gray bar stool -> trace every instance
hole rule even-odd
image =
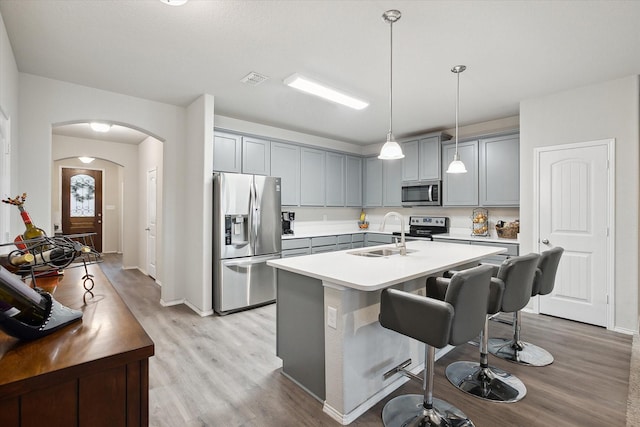
[[[384,407],[382,413],[383,422],[385,427],[416,426],[446,426],[473,427],[474,425],[461,410],[442,400],[433,397],[433,386],[435,355],[435,348],[441,348],[448,344],[457,345],[465,343],[476,336],[482,328],[486,313],[492,269],[488,266],[480,266],[457,273],[451,278],[443,301],[393,289],[382,290],[379,320],[382,326],[425,343],[425,371],[423,381],[424,395],[402,395],[390,400]]]
[[[551,364],[555,358],[546,350],[538,346],[520,340],[521,323],[521,311],[517,309],[514,313],[513,327],[514,331],[513,338],[505,339],[490,339],[488,343],[491,354],[506,360],[523,365],[534,366],[545,366]],[[560,247],[556,247],[542,253],[539,260],[536,275],[532,289],[532,296],[548,294],[552,292],[559,263],[564,249]],[[501,310],[509,312],[514,310]]]
[[[504,261],[497,270],[496,277],[491,279],[490,295],[484,321],[484,327],[480,336],[480,362],[461,361],[455,362],[447,367],[445,372],[448,379],[452,384],[461,390],[476,397],[495,402],[502,402],[509,403],[516,402],[525,397],[527,391],[524,384],[520,379],[506,371],[488,364],[488,334],[489,316],[504,310],[518,310],[526,306],[530,298],[533,281],[538,263],[539,255],[532,253],[524,256],[512,257]],[[443,278],[430,278],[427,282],[427,295],[440,299],[449,279]]]

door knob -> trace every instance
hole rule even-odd
[[[549,240],[547,239],[543,239],[542,242],[543,244],[547,245],[549,244]]]
[[[145,228],[145,231],[150,231],[150,228]]]

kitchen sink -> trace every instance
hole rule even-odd
[[[347,252],[348,254],[360,256],[371,257],[384,257],[394,255],[400,255],[400,248],[380,248],[378,249],[372,249],[355,251]],[[416,252],[416,250],[407,249],[406,252],[409,253]]]

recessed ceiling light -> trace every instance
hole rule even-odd
[[[111,129],[111,124],[105,123],[96,122],[92,122],[91,121],[90,126],[94,131],[99,132],[107,132]]]
[[[359,110],[367,107],[369,103],[346,94],[338,90],[319,82],[296,73],[284,79],[284,83],[289,86],[310,94],[312,94],[331,101]]]
[[[94,161],[95,159],[96,158],[88,157],[78,157],[79,160],[83,163],[88,164]]]
[[[186,3],[189,0],[159,0],[163,3],[173,6],[180,6]]]

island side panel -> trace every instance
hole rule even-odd
[[[330,306],[337,309],[337,328],[330,327],[325,323],[326,399],[325,404],[334,413],[341,414],[342,419],[347,422],[364,411],[405,382],[406,378],[399,374],[394,375],[384,381],[383,374],[408,359],[412,358],[412,364],[406,368],[412,370],[420,369],[424,362],[424,346],[417,341],[382,327],[378,320],[380,309],[380,291],[365,292],[325,283],[325,313]],[[406,282],[392,287],[421,295],[425,295],[425,277]]]
[[[325,355],[324,332],[324,292],[321,280],[278,269],[277,286],[276,355],[283,360],[282,371],[321,401],[325,401]]]

